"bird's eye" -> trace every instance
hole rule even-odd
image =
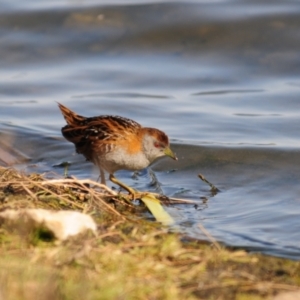
[[[154,142],[154,146],[157,148],[160,148],[161,147],[160,143],[156,142]]]

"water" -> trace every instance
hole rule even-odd
[[[63,174],[63,169],[54,167],[67,160],[72,163],[70,173],[81,178],[97,178],[99,172],[82,157],[74,153],[74,147],[61,137],[60,130],[64,121],[57,107],[56,100],[83,115],[117,114],[131,118],[147,126],[154,126],[167,132],[179,159],[178,163],[167,159],[153,167],[161,189],[166,195],[196,200],[199,206],[183,205],[167,208],[182,232],[197,238],[206,238],[199,227],[199,222],[218,240],[232,246],[240,246],[250,250],[299,260],[300,256],[299,185],[300,141],[299,137],[300,119],[300,8],[297,1],[184,1],[180,2],[162,1],[27,1],[8,0],[0,2],[0,125],[1,147],[7,152],[11,144],[14,149],[3,160],[31,172],[53,171]],[[150,176],[144,171],[136,178],[132,178],[130,172],[120,171],[116,176],[133,187],[150,190]],[[197,177],[200,172],[222,191],[212,196],[208,186]]]

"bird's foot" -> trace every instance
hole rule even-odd
[[[111,181],[121,187],[127,191],[128,191],[129,195],[131,196],[132,200],[136,199],[136,192],[138,192],[134,189],[126,185],[117,179],[114,175],[110,174],[110,178],[109,176],[110,181]]]

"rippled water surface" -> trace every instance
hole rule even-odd
[[[49,1],[29,1],[5,0],[0,2],[0,145],[4,152],[13,144],[14,150],[0,160],[4,164],[14,164],[29,171],[53,171],[63,174],[63,169],[54,167],[67,160],[71,162],[70,173],[81,178],[97,178],[99,172],[82,157],[75,154],[74,147],[61,137],[60,129],[65,123],[57,107],[56,100],[83,115],[115,114],[131,118],[146,126],[157,127],[168,133],[180,161],[176,162],[167,159],[153,167],[158,181],[156,187],[167,195],[196,200],[199,206],[181,205],[166,208],[175,219],[180,230],[192,237],[205,238],[199,227],[200,222],[218,240],[230,245],[237,246],[278,256],[300,259],[300,187],[299,183],[300,147],[300,7],[298,1],[184,1],[180,2],[162,1]],[[116,175],[122,180],[139,189],[154,189],[148,172],[144,171],[136,178],[132,178],[130,172],[121,171]],[[222,191],[212,196],[208,186],[196,176],[201,173]]]

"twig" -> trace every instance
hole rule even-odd
[[[91,180],[79,180],[75,178],[73,179],[58,179],[43,181],[42,184],[45,185],[56,185],[69,184],[73,184],[80,185],[78,186],[87,192],[88,192],[94,197],[102,203],[107,209],[111,211],[118,216],[125,219],[125,217],[123,216],[116,210],[110,205],[104,201],[98,196],[106,196],[108,195],[100,194],[102,195],[97,195],[94,189],[89,188],[84,185],[88,184],[96,186],[110,193],[111,194],[107,196],[117,196],[117,193],[108,188],[106,185],[100,184]],[[73,187],[74,189],[74,186],[70,186]]]
[[[29,179],[30,183],[31,183],[36,186],[40,188],[54,196],[57,197],[61,198],[61,199],[70,204],[76,206],[76,207],[82,209],[83,211],[84,207],[83,206],[76,203],[60,195],[59,196],[50,190],[44,187],[42,183],[43,182],[39,182],[37,183]]]
[[[205,228],[200,222],[198,225],[198,226],[200,229],[204,234],[213,244],[219,251],[222,249],[218,242],[216,240]]]
[[[22,187],[29,195],[30,196],[35,200],[37,201],[38,200],[36,195],[29,190],[21,181],[20,184]]]
[[[81,180],[77,179],[73,178],[75,179],[54,179],[48,180],[41,182],[42,185],[53,184],[60,184],[73,183],[80,184],[84,186],[84,184],[90,184],[98,187],[105,190],[111,194],[115,196],[118,194],[112,190],[105,185],[101,184],[91,180]]]
[[[198,174],[198,177],[203,181],[208,184],[211,188],[211,191],[215,193],[220,192],[220,191],[219,189],[214,186],[216,185],[214,185],[207,180],[202,174]]]

